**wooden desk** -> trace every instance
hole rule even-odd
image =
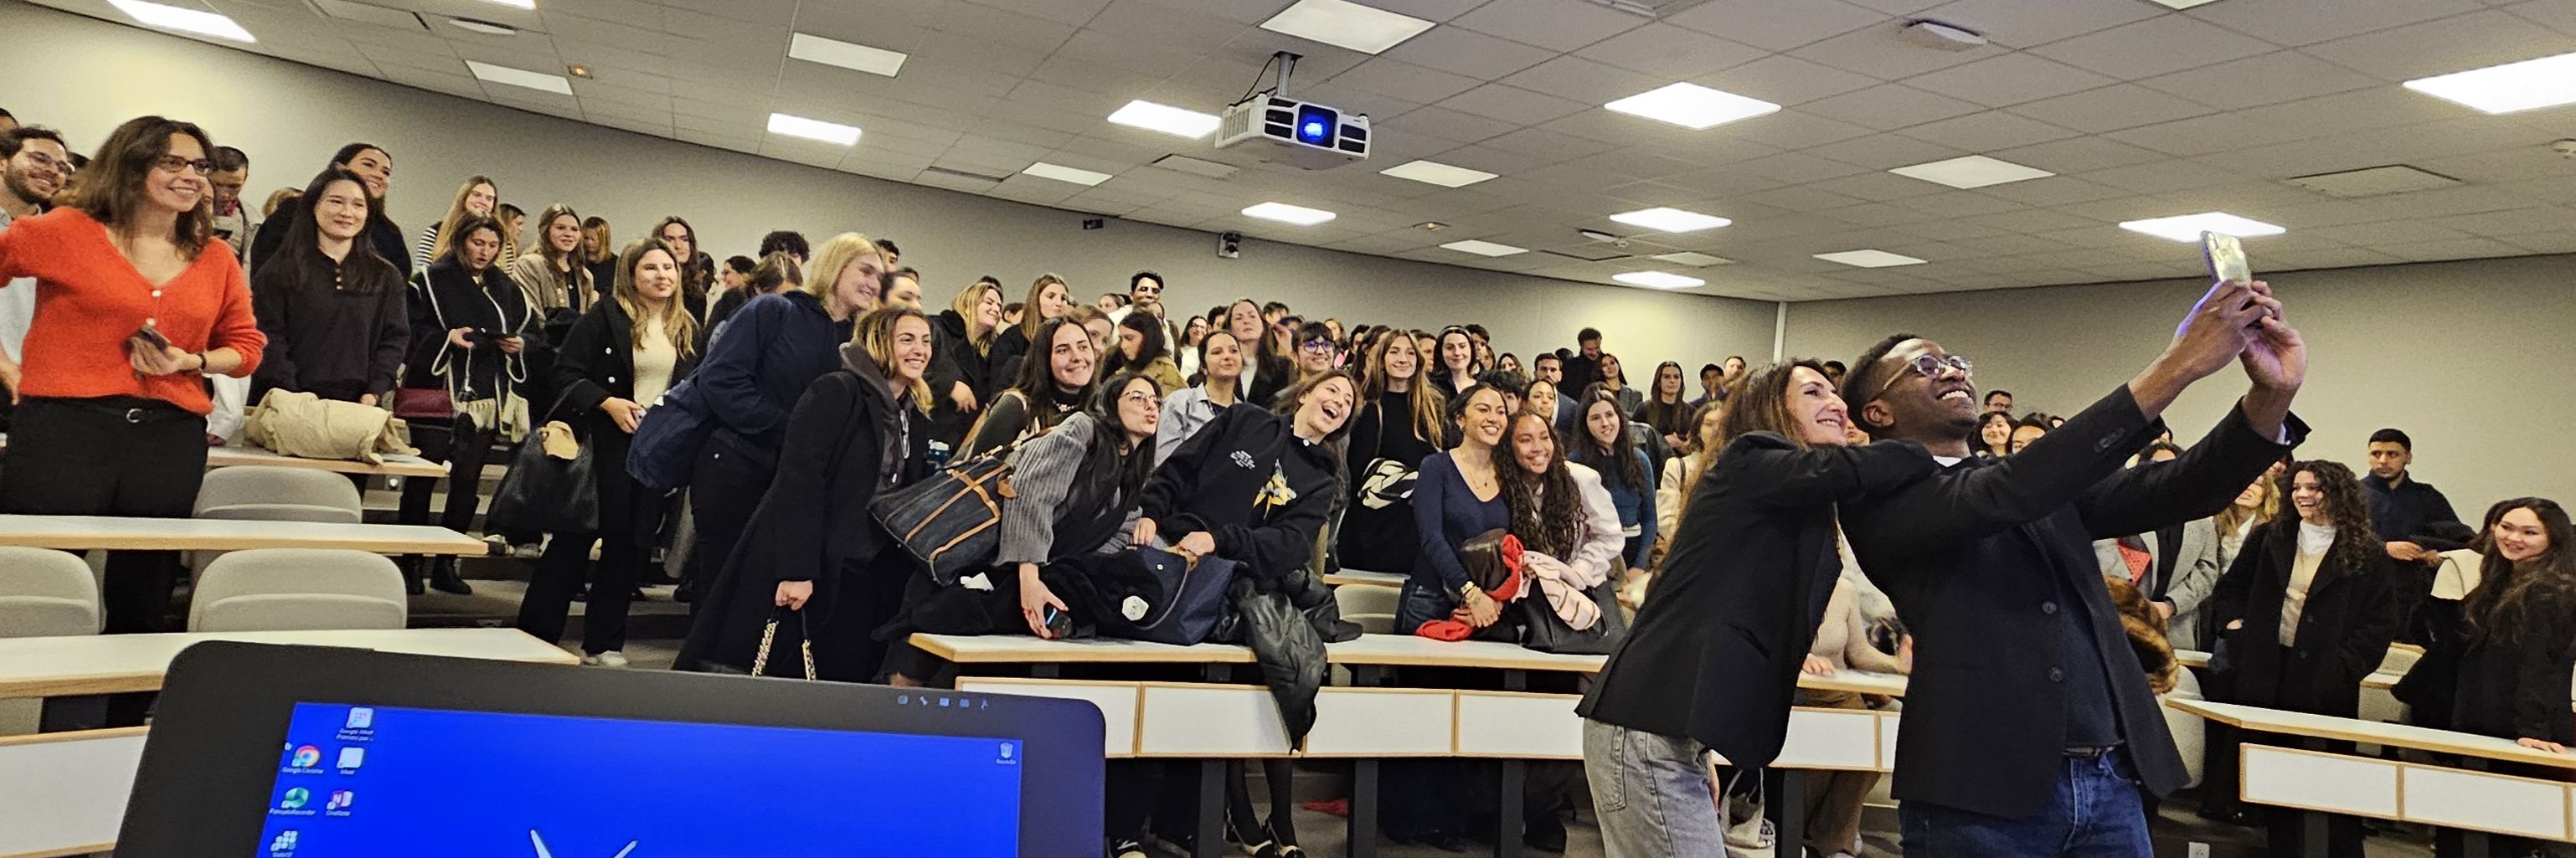
[[[2212,654],[2206,651],[2179,649],[2175,649],[2174,653],[2177,663],[2186,668],[2205,668],[2209,665]]]
[[[2576,770],[2576,755],[2541,752],[2502,738],[2206,701],[2169,700],[2166,705],[2201,717],[2253,731],[2296,737],[2312,747],[2288,748],[2249,743],[2240,749],[2244,800],[2298,809],[2306,820],[2308,856],[2323,856],[2326,812],[2411,822],[2460,829],[2468,858],[2484,858],[2488,832],[2561,841],[2576,841],[2576,789],[2564,782],[2501,775],[2481,770],[2494,760]],[[2464,758],[2467,767],[2448,767],[2324,752],[2324,740],[2339,740],[2452,754]]]
[[[372,553],[482,556],[492,552],[492,544],[444,528],[421,525],[402,525],[84,516],[0,515],[0,545],[83,551],[93,549],[226,551],[265,548],[353,549]]]
[[[0,824],[0,858],[41,858],[107,852],[114,846],[145,742],[145,727],[115,729],[0,737],[0,771],[36,774],[40,776],[0,778],[0,807],[8,808],[9,824]]]
[[[1339,572],[1322,576],[1323,583],[1332,586],[1370,586],[1392,588],[1400,588],[1409,577],[1403,574],[1344,569]]]
[[[311,469],[339,473],[429,478],[445,478],[448,470],[447,465],[414,455],[387,455],[383,464],[373,465],[361,461],[321,459],[287,456],[263,448],[247,446],[221,446],[209,448],[207,468],[239,466],[269,466]]]
[[[190,644],[215,640],[276,644],[349,647],[400,653],[567,665],[578,664],[578,657],[515,629],[501,628],[429,629],[138,634],[0,639],[0,698],[93,695],[159,690],[170,662]]]

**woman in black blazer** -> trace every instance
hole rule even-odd
[[[931,323],[917,310],[889,306],[859,317],[852,342],[840,348],[840,367],[813,381],[789,418],[775,476],[735,550],[701,600],[680,663],[746,671],[752,666],[765,624],[781,607],[798,613],[800,621],[782,623],[772,657],[793,659],[799,634],[812,645],[817,676],[828,681],[871,682],[883,664],[886,648],[872,633],[895,615],[915,564],[868,512],[877,495],[917,480],[925,471],[931,394],[925,378],[933,347]]]
[[[1668,854],[1721,854],[1724,822],[1716,812],[1699,750],[1715,749],[1738,767],[1760,767],[1776,757],[1783,740],[1798,676],[1838,573],[1834,502],[1905,485],[1933,473],[1934,461],[1922,445],[1901,441],[1846,447],[1847,409],[1817,363],[1802,361],[1765,370],[1749,379],[1727,413],[1722,434],[1731,441],[1698,483],[1643,608],[1577,710],[1585,719],[1586,768],[1611,858]]]
[[[2360,682],[2380,666],[2399,625],[2398,574],[2372,527],[2369,507],[2355,475],[2343,464],[2321,460],[2300,462],[2292,468],[2291,514],[2257,527],[2210,597],[2221,632],[2222,664],[2213,698],[2241,704],[2349,718],[2357,716]],[[2235,741],[2219,738],[2208,743],[2209,763],[2204,781],[2223,793],[2237,783]],[[2339,816],[2330,819],[2327,854],[2338,858],[2358,858],[2362,853],[2358,818]],[[2272,817],[2270,847],[2277,854],[2297,854],[2301,826],[2295,813]]]
[[[590,584],[583,645],[585,664],[623,668],[627,613],[632,587],[644,569],[665,508],[659,494],[641,486],[628,473],[626,462],[630,440],[649,402],[693,369],[697,360],[695,318],[677,298],[682,276],[678,254],[663,241],[648,239],[633,242],[620,254],[611,300],[597,301],[571,326],[552,369],[552,387],[560,392],[551,409],[537,419],[569,422],[590,450],[598,500],[599,529],[591,533],[555,533],[537,564],[515,625],[549,643],[561,638],[573,594],[586,579]],[[593,541],[600,542],[600,561],[592,568],[589,558]]]

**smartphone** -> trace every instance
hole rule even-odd
[[[2207,261],[2214,280],[2221,282],[2252,282],[2251,268],[2239,237],[2212,232],[2203,232],[2202,241]]]
[[[1055,640],[1067,637],[1073,629],[1073,621],[1069,613],[1049,605],[1042,608],[1042,621]]]
[[[160,334],[154,326],[147,324],[139,329],[135,336],[159,348],[167,349],[172,345],[164,335]]]

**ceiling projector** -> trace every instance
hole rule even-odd
[[[1219,150],[1245,144],[1254,148],[1257,158],[1310,170],[1327,169],[1367,158],[1371,144],[1369,117],[1286,96],[1287,82],[1298,55],[1282,51],[1274,58],[1280,69],[1277,85],[1271,90],[1231,105],[1223,111],[1215,145]]]

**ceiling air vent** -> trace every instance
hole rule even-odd
[[[430,28],[424,20],[413,12],[346,0],[310,0],[322,14],[329,17],[413,31],[427,32]]]

